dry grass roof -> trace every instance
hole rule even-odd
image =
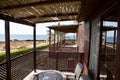
[[[108,0],[110,1],[104,0],[0,0],[0,19],[2,19],[19,23],[30,25],[35,25],[35,23],[51,22],[58,21],[76,20],[77,21],[90,20],[96,18],[98,16],[102,16],[104,17],[109,16],[109,15],[113,17],[111,18],[111,17],[106,18],[106,20],[114,20],[112,18],[115,16],[112,15],[107,13],[108,9],[109,11],[113,9],[117,4],[119,0]],[[105,13],[105,16],[104,15]]]
[[[0,12],[1,18],[7,18],[9,20],[10,20],[9,18],[11,18],[17,21],[17,20],[27,22],[32,24],[33,23],[50,22],[56,21],[73,20],[77,20],[79,12],[81,8],[81,0],[1,0],[0,3]]]

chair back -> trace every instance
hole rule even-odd
[[[82,74],[83,69],[83,65],[81,63],[77,63],[75,70],[75,76],[76,80],[79,80],[80,76],[81,72]]]

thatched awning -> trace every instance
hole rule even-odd
[[[3,19],[13,21],[30,24],[46,22],[62,21],[71,20],[77,20],[79,13],[81,9],[82,0],[1,0],[0,3],[0,18]]]
[[[86,21],[92,19],[93,19],[97,16],[104,16],[103,14],[108,10],[113,10],[110,8],[114,8],[117,4],[119,0],[109,0],[111,1],[103,0],[0,0],[0,19],[2,19],[6,20],[20,23],[30,25],[34,25],[36,23],[50,22],[61,21],[75,20],[78,21]],[[106,13],[105,17],[108,16],[110,17],[104,19],[108,20],[117,20],[116,19],[117,16],[110,15],[113,13],[109,14]],[[115,16],[115,19],[114,18]]]
[[[50,26],[49,28],[54,30],[57,31],[63,32],[66,33],[76,33],[78,28],[78,25],[63,25],[65,26],[59,25],[61,26]]]

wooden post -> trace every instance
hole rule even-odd
[[[51,44],[51,30],[50,28],[49,37],[49,50],[50,52]]]
[[[7,76],[7,80],[11,80],[11,67],[10,54],[10,33],[9,29],[10,31],[9,27],[10,29],[9,22],[10,21],[5,21],[5,36],[6,50],[6,62]]]
[[[34,48],[33,54],[34,58],[34,72],[36,72],[36,26],[34,24],[33,31],[33,36],[34,40],[33,38],[34,42],[33,41],[34,45],[33,43]]]
[[[113,48],[114,50],[115,48],[116,40],[116,30],[114,30],[114,38],[113,43],[114,41]],[[115,53],[115,49],[114,51],[113,53]]]
[[[57,30],[57,49],[58,51],[59,43],[59,35]]]
[[[107,43],[106,45],[107,41],[107,31],[105,31],[105,56],[107,52],[107,47],[106,49],[107,45],[106,47]]]
[[[118,0],[119,1],[118,4],[118,10],[117,14],[118,20],[118,25],[117,36],[116,49],[115,64],[114,62],[115,67],[114,65],[115,73],[115,80],[120,80],[120,1]]]
[[[115,80],[120,80],[120,18],[118,21],[118,26],[117,37],[117,41],[116,46],[117,44],[116,48],[116,52],[115,63]]]
[[[88,62],[87,66],[89,67],[90,54],[91,42],[91,32],[92,24],[90,20],[89,24],[90,28],[89,29],[89,44],[88,57]]]
[[[100,39],[99,44],[99,49],[98,60],[98,64],[97,65],[98,69],[97,76],[97,80],[100,80],[99,73],[100,75],[100,59],[101,61],[100,57],[101,53],[100,55],[102,47],[102,33],[103,23],[103,19],[100,19],[100,36],[99,41]]]
[[[61,35],[62,35],[60,31],[60,43],[59,44],[61,48]]]
[[[55,29],[54,32],[54,52],[55,50],[55,37],[56,39],[55,33]]]

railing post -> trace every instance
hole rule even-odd
[[[51,30],[50,28],[49,37],[49,52],[51,49]]]
[[[55,50],[55,40],[56,40],[55,29],[54,31],[54,52]]]
[[[10,29],[9,22],[10,21],[5,21],[5,36],[6,50],[6,62],[7,76],[7,80],[11,80],[11,67],[10,54],[10,33],[9,29],[10,31],[9,27]]]
[[[33,30],[33,38],[34,42],[33,46],[34,46],[33,52],[34,64],[34,72],[36,72],[36,25],[34,25]]]

